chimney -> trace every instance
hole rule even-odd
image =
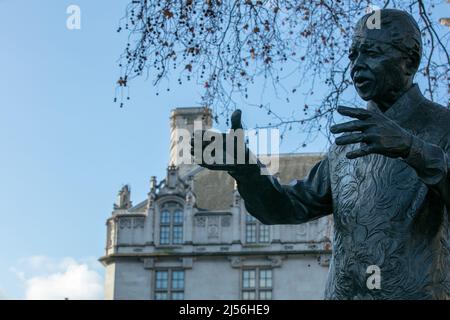
[[[211,109],[204,107],[188,107],[184,108],[177,108],[172,110],[170,118],[170,143],[169,166],[171,165],[180,166],[181,154],[177,154],[178,150],[177,146],[178,142],[182,140],[181,136],[182,136],[181,130],[188,130],[192,138],[192,136],[194,129],[194,122],[198,122],[202,124],[202,130],[206,130],[212,128],[212,116]]]

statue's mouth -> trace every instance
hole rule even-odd
[[[355,76],[354,78],[354,82],[357,88],[362,88],[368,85],[372,82],[372,79],[368,77],[364,76]]]

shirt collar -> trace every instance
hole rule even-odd
[[[426,99],[422,94],[417,84],[413,84],[413,86],[397,99],[397,100],[388,110],[384,112],[384,115],[400,124],[407,122],[412,116],[416,117],[419,112],[421,102]],[[367,109],[373,111],[382,112],[374,101],[369,101],[367,105]]]

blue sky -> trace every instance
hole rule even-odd
[[[194,90],[185,90],[180,94],[154,96],[154,90],[148,82],[134,83],[131,103],[123,110],[113,103],[115,81],[118,77],[117,59],[125,45],[124,37],[116,33],[117,24],[128,1],[31,1],[1,0],[0,5],[0,37],[2,44],[0,63],[3,76],[0,80],[1,95],[0,112],[0,144],[2,148],[0,160],[0,201],[1,205],[0,242],[0,290],[8,297],[22,298],[24,287],[12,270],[24,258],[43,255],[56,259],[67,257],[82,259],[102,256],[105,242],[105,221],[111,211],[116,194],[122,183],[130,183],[133,189],[133,198],[139,201],[143,199],[148,191],[148,182],[151,175],[163,175],[168,155],[168,112],[174,106],[189,106],[198,100]],[[74,2],[80,6],[82,15],[81,30],[67,30],[66,25],[66,7]]]
[[[70,257],[82,261],[89,260],[89,267],[102,274],[102,266],[94,260],[103,254],[105,239],[105,222],[111,211],[117,192],[122,184],[130,183],[135,203],[145,199],[151,175],[164,176],[168,158],[168,112],[175,107],[194,106],[199,99],[199,90],[194,86],[173,87],[169,94],[163,89],[158,97],[150,82],[139,79],[132,83],[131,100],[123,109],[113,103],[115,83],[120,73],[116,62],[126,43],[125,35],[115,32],[128,0],[102,1],[79,0],[75,1],[54,0],[34,1],[0,0],[0,38],[2,42],[0,64],[3,75],[0,79],[1,96],[0,109],[0,199],[1,207],[0,240],[0,295],[12,298],[25,298],[27,274],[30,277],[49,270],[38,270],[47,264],[35,266],[37,270],[22,270],[38,258],[51,260],[53,270],[62,258]],[[81,30],[67,30],[66,25],[66,9],[72,3],[81,7]]]
[[[113,103],[115,82],[119,75],[116,62],[126,42],[125,35],[115,32],[128,0],[70,0],[44,0],[38,1],[0,0],[0,37],[2,45],[0,52],[0,156],[0,297],[15,298],[29,297],[28,289],[53,275],[52,281],[72,270],[78,271],[93,281],[101,281],[95,274],[102,276],[102,267],[95,259],[102,255],[105,243],[105,221],[110,214],[118,189],[125,183],[131,184],[133,201],[137,203],[145,198],[148,191],[148,182],[151,175],[164,176],[168,157],[168,112],[175,107],[195,106],[199,98],[199,89],[193,86],[172,86],[170,94],[162,90],[158,97],[150,82],[139,79],[132,83],[132,100],[122,109]],[[81,7],[81,30],[67,30],[66,25],[66,9],[72,3]],[[322,138],[305,151],[324,151],[325,146]],[[247,123],[255,123],[259,118],[252,115]],[[290,151],[289,146],[284,146],[281,151]],[[88,266],[88,272],[80,266]]]

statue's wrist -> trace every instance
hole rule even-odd
[[[408,134],[407,138],[408,142],[406,143],[406,147],[404,152],[403,152],[401,156],[403,159],[407,159],[410,155],[414,140],[414,136],[410,134]]]
[[[240,165],[234,165],[232,169],[228,170],[228,173],[234,178],[238,181],[246,180],[250,180],[254,178],[255,176],[260,175],[260,167],[256,164],[244,164]]]

